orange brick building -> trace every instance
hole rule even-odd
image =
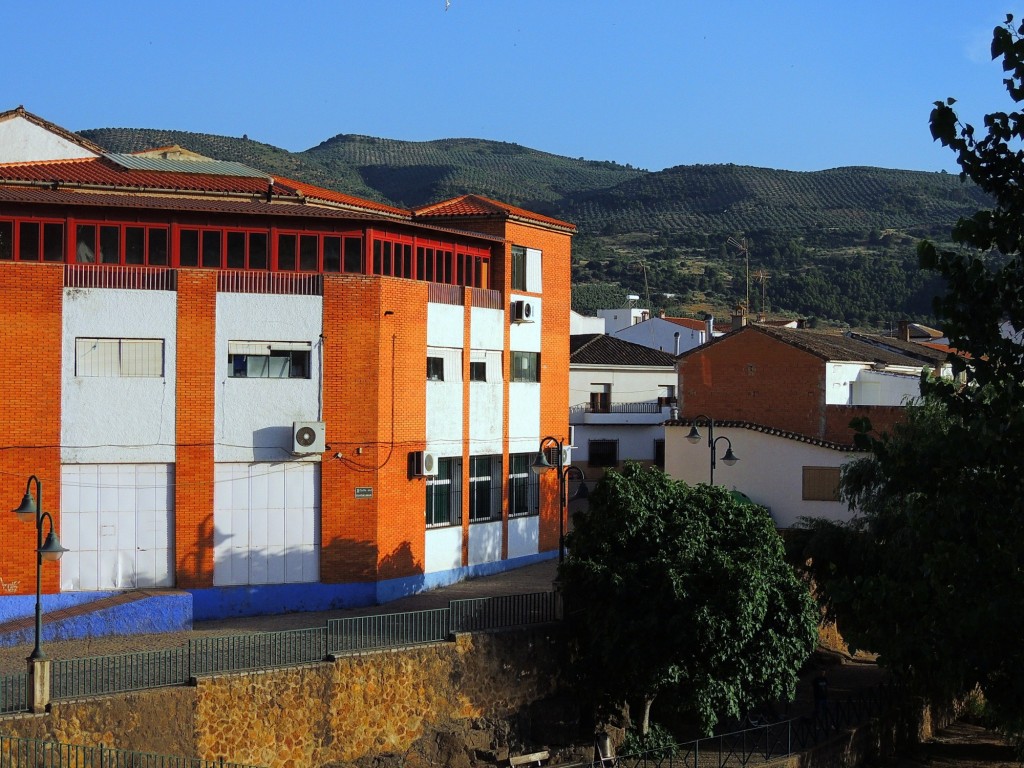
[[[567,437],[570,249],[573,225],[471,194],[409,211],[170,148],[117,156],[20,108],[0,114],[0,361],[0,496],[15,508],[31,475],[41,480],[44,502],[68,551],[58,566],[43,566],[44,607],[75,604],[130,588],[176,587],[191,593],[195,618],[368,604],[475,575],[524,565],[558,553],[557,479],[536,477],[528,470],[543,436]],[[0,620],[32,614],[35,573],[34,533],[11,514],[0,514]]]

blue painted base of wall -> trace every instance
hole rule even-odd
[[[375,583],[262,585],[151,592],[136,600],[107,605],[107,598],[122,596],[121,592],[94,592],[66,593],[43,596],[43,640],[47,641],[116,635],[176,632],[191,629],[194,621],[298,612],[324,611],[384,604],[408,596],[474,578],[496,574],[552,559],[558,553],[546,552],[535,555]],[[0,598],[0,648],[34,642],[34,624],[23,620],[34,617],[35,596],[9,596]],[[63,609],[78,614],[59,618],[45,615]]]

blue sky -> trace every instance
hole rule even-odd
[[[21,106],[70,130],[106,127],[159,128],[242,136],[298,152],[342,132],[416,141],[465,136],[506,141],[561,155],[627,163],[652,170],[698,163],[732,163],[793,170],[813,170],[852,165],[955,172],[952,154],[931,142],[926,120],[933,101],[954,95],[962,117],[979,125],[984,112],[1010,108],[999,66],[989,58],[990,30],[1016,9],[992,0],[861,0],[836,4],[813,0],[634,0],[451,0],[447,11],[444,0],[352,0],[277,2],[216,0],[167,2],[9,2],[4,12],[4,64],[0,80],[0,111]]]

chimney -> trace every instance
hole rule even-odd
[[[705,316],[705,333],[706,335],[705,342],[711,341],[713,337],[714,327],[714,318],[712,314],[708,313]]]
[[[663,319],[666,317],[666,313],[664,309],[660,309],[659,312],[658,316]]]
[[[680,353],[680,332],[676,331],[674,334],[674,354],[678,357]]]
[[[743,307],[738,305],[734,310],[732,316],[732,331],[738,330],[746,326],[747,320],[745,310]]]
[[[910,342],[910,325],[908,320],[899,320],[898,327],[897,336],[900,341]]]

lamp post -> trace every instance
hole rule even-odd
[[[551,436],[546,436],[540,442],[538,454],[531,467],[535,474],[539,476],[552,469],[557,470],[559,489],[559,564],[564,562],[565,550],[565,526],[568,501],[577,498],[587,498],[588,492],[584,483],[585,477],[581,469],[572,465],[564,465],[564,441]],[[570,474],[577,475],[579,485],[576,491],[570,496],[567,491],[567,482]],[[548,458],[544,447],[552,445],[557,447],[557,462],[553,465]]]
[[[41,481],[33,474],[27,481],[25,494],[20,506],[13,511],[22,522],[35,522],[36,532],[36,591],[35,614],[35,645],[27,661],[32,662],[46,658],[41,648],[42,617],[41,598],[41,574],[43,561],[58,561],[66,549],[60,544],[55,528],[53,519],[50,513],[43,511]],[[43,532],[44,520],[49,522],[49,529],[44,543]],[[30,494],[33,482],[35,486],[35,498]]]
[[[732,450],[731,442],[727,436],[714,437],[714,422],[712,418],[703,414],[695,417],[690,431],[686,439],[693,444],[699,443],[701,435],[698,429],[698,422],[702,420],[708,425],[708,438],[707,442],[710,452],[710,485],[714,486],[714,473],[716,465],[716,457],[715,446],[719,441],[726,440],[727,448],[721,459],[723,463],[729,466],[735,465],[739,459]]]

